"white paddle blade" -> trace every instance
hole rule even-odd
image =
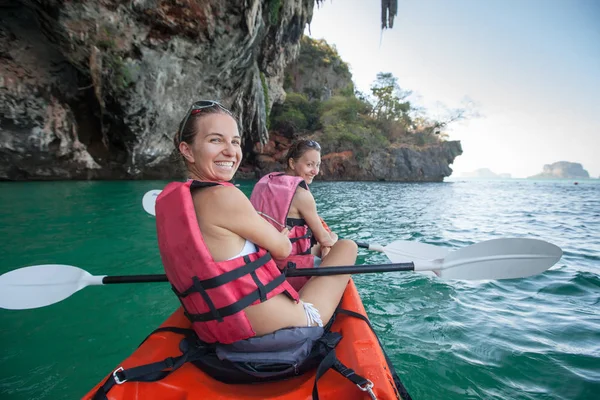
[[[446,247],[442,247],[415,241],[399,240],[391,243],[383,248],[386,255],[393,263],[403,263],[412,262],[418,260],[430,260],[443,258],[448,255],[450,249]],[[427,270],[416,270],[414,271],[424,275],[435,277],[436,275],[433,271]]]
[[[415,260],[432,260],[446,257],[451,252],[449,248],[413,241],[399,240],[391,243],[383,248],[386,255],[393,263],[400,263],[411,262]]]
[[[163,191],[161,190],[150,190],[144,194],[142,201],[142,204],[145,211],[149,214],[155,216],[155,209],[156,199],[158,195]]]
[[[0,307],[5,309],[18,310],[42,307],[61,301],[88,285],[101,284],[103,276],[93,276],[81,269],[73,266],[51,264],[53,265],[40,265],[22,268],[8,272],[0,276]]]
[[[526,277],[538,274],[543,272],[558,262],[562,256],[562,250],[557,246],[541,240],[517,238],[506,238],[502,239],[495,239],[478,243],[452,252],[444,258],[438,275],[444,279],[463,279],[474,280],[509,279]]]

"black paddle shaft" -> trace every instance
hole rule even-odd
[[[116,276],[105,276],[102,281],[103,284],[130,283],[140,283],[163,282],[169,282],[165,274],[155,274],[153,275],[138,275]]]
[[[350,274],[358,274],[403,271],[414,271],[414,263],[399,263],[397,264],[385,264],[363,265],[341,266],[318,268],[305,268],[301,269],[291,268],[286,268],[283,273],[288,277],[311,276],[324,276]],[[102,281],[103,284],[158,282],[168,282],[167,278],[165,274],[157,274],[153,275],[138,275],[116,276],[105,276]]]
[[[283,273],[288,277],[311,276],[325,276],[347,274],[354,274],[375,273],[386,272],[409,271],[414,271],[414,263],[409,263],[383,264],[362,265],[344,266],[340,266],[317,268],[304,268],[300,269],[292,268],[286,268]]]

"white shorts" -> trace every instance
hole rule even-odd
[[[307,326],[310,327],[315,326],[323,327],[323,323],[319,311],[315,308],[313,304],[304,302],[301,299],[300,302],[304,308],[305,313],[307,318]]]

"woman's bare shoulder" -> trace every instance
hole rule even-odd
[[[248,207],[252,207],[250,201],[242,191],[236,187],[232,186],[222,186],[221,185],[202,189],[193,194],[194,203],[196,207],[204,210],[209,209],[215,211],[237,211],[242,210]]]
[[[308,202],[310,203],[314,203],[314,198],[311,192],[299,186],[296,190],[294,198],[294,202],[304,203]]]

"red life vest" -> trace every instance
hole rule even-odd
[[[251,194],[250,201],[259,214],[280,231],[287,226],[290,230],[289,237],[292,244],[292,250],[289,257],[283,260],[274,260],[280,268],[286,267],[290,262],[295,264],[296,268],[314,268],[314,256],[310,253],[312,233],[303,219],[288,219],[288,213],[298,185],[309,191],[308,186],[302,178],[281,173],[272,173],[266,175],[257,182]],[[294,277],[287,280],[298,291],[311,277]]]
[[[216,342],[226,344],[253,337],[255,334],[243,310],[247,307],[267,300],[281,293],[285,293],[295,301],[299,300],[298,294],[289,284],[267,251],[262,249],[255,253],[225,261],[216,262],[210,253],[200,231],[191,193],[192,189],[219,185],[233,186],[229,183],[214,183],[194,181],[184,182],[173,182],[167,185],[156,200],[156,220],[159,249],[166,274],[185,311],[185,315],[192,321],[192,325],[201,340],[208,343]]]

